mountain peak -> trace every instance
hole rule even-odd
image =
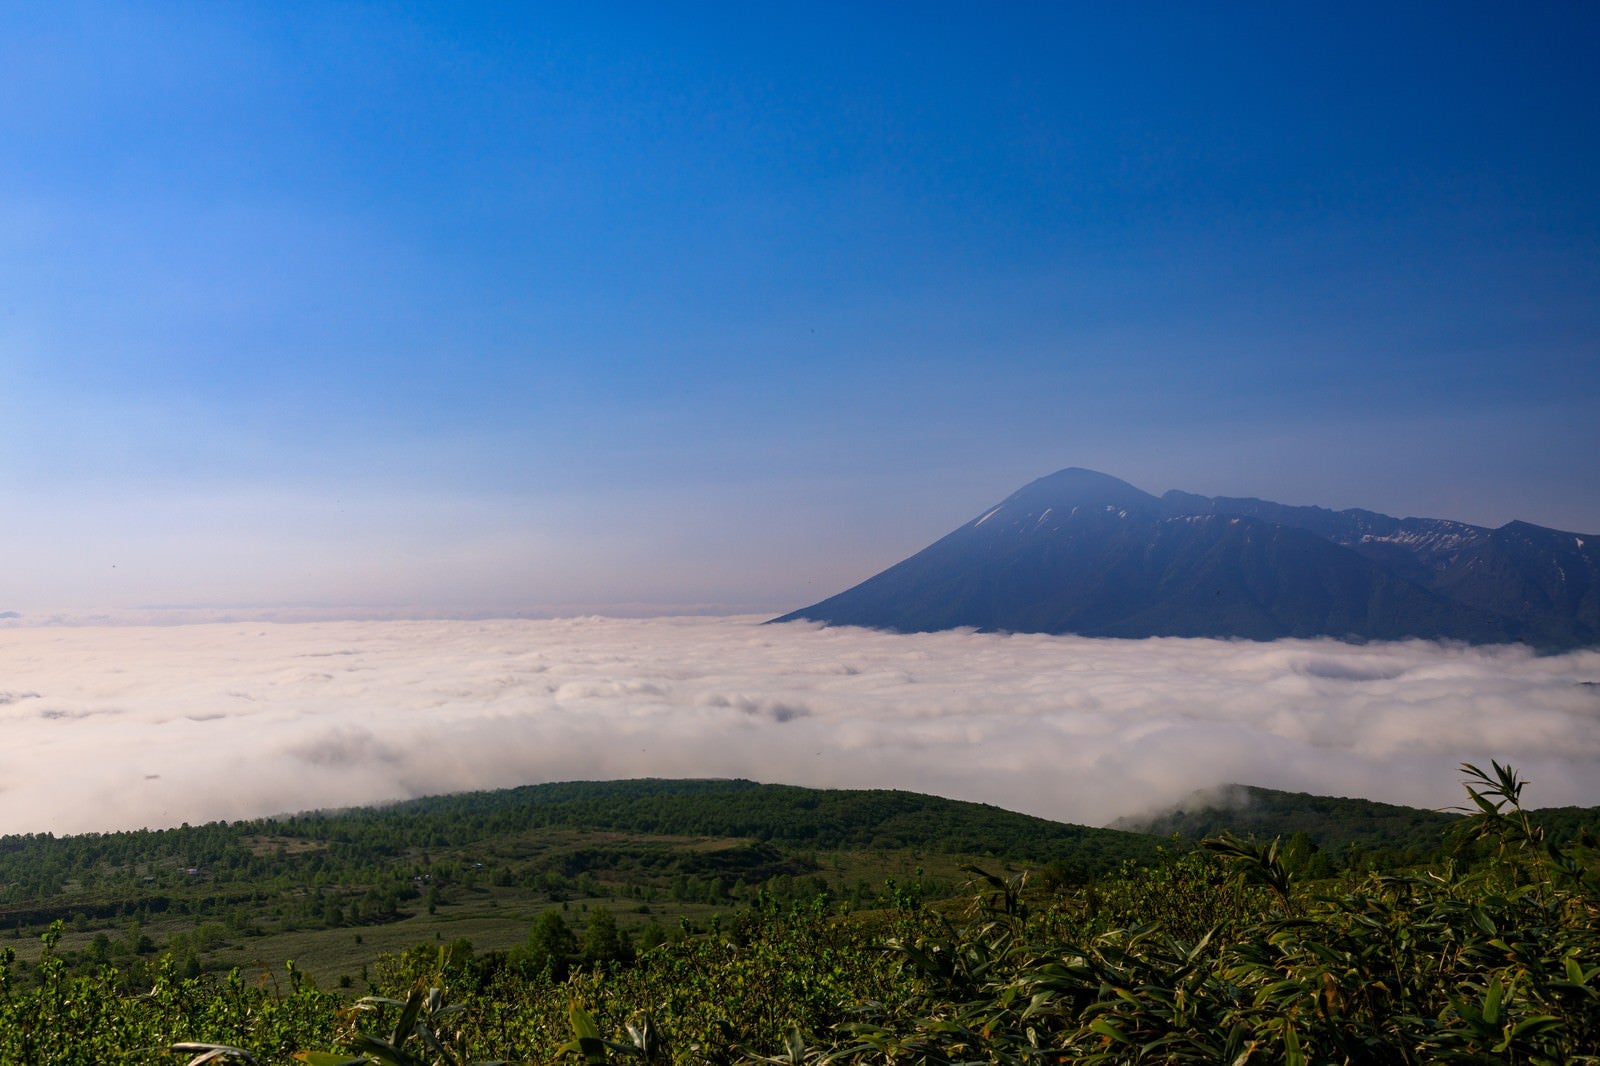
[[[1125,481],[1103,473],[1079,467],[1068,467],[1029,483],[1002,502],[1001,506],[1017,505],[1066,509],[1076,506],[1091,506],[1110,505],[1122,508],[1145,510],[1159,506],[1159,500]]]

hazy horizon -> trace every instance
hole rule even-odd
[[[210,602],[126,603],[116,605],[86,601],[70,604],[36,603],[21,611],[0,602],[0,629],[22,625],[170,625],[242,620],[296,622],[301,621],[443,619],[556,619],[590,615],[619,618],[759,614],[778,616],[807,604],[791,601],[776,601],[767,596],[734,596],[719,601],[697,602],[685,599],[646,600],[626,598],[554,602],[523,596],[497,600],[489,596],[467,601],[444,593],[429,599],[369,602],[314,599],[223,600]],[[821,599],[874,575],[876,570],[843,579],[846,584],[814,593]],[[950,528],[927,532],[925,542],[906,549],[908,555],[944,535]],[[1456,515],[1396,515],[1391,517],[1460,520]],[[900,560],[893,558],[878,564],[884,568]],[[1010,489],[988,501],[997,504]],[[1584,536],[1585,530],[1567,530]]]

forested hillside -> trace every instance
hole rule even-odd
[[[1330,868],[1375,866],[1384,869],[1439,859],[1445,854],[1444,835],[1468,813],[1468,809],[1428,810],[1356,798],[1319,796],[1244,785],[1231,785],[1198,793],[1178,808],[1152,816],[1117,820],[1114,827],[1134,832],[1196,840],[1225,833],[1289,842],[1298,837],[1327,856]],[[1600,829],[1600,813],[1591,808],[1566,807],[1528,810],[1527,815],[1555,844],[1574,840],[1585,826]]]
[[[359,813],[351,825],[347,815],[304,816],[287,821],[285,832],[324,837],[367,835],[393,844],[417,844],[422,833],[457,843],[538,829],[606,830],[655,835],[749,838],[802,849],[919,848],[955,854],[1004,856],[1037,863],[1070,856],[1101,866],[1128,858],[1147,858],[1153,853],[1149,844],[1125,833],[1065,824],[1013,813],[996,807],[895,790],[820,790],[739,780],[648,780],[571,782],[416,800]]]
[[[1059,824],[982,805],[887,790],[830,791],[722,780],[561,783],[421,799],[383,807],[154,830],[62,837],[38,834],[0,838],[0,933],[19,941],[25,959],[36,954],[37,937],[54,920],[66,923],[60,957],[76,965],[115,960],[132,975],[170,954],[185,973],[298,959],[321,979],[355,984],[373,949],[468,935],[482,946],[504,949],[516,943],[543,908],[606,906],[621,914],[623,930],[637,936],[705,921],[758,898],[786,903],[824,895],[861,909],[909,892],[922,900],[950,894],[960,861],[972,860],[1051,868],[1057,877],[1080,881],[1156,856],[1162,843],[1147,835]]]

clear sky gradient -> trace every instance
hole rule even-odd
[[[769,5],[115,4],[0,3],[0,553],[0,610],[309,604],[381,610],[789,610],[840,590],[929,542],[1032,478],[1071,464],[1101,469],[1143,487],[1600,532],[1600,6],[1588,4]]]

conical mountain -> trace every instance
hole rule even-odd
[[[1160,499],[1112,476],[1071,467],[1032,482],[920,552],[850,589],[774,621],[808,620],[910,632],[956,628],[1114,637],[1185,636],[1257,639],[1326,636],[1348,639],[1447,639],[1478,643],[1525,640],[1548,648],[1600,643],[1600,618],[1595,618],[1600,559],[1581,537],[1514,523],[1500,531],[1430,519],[1395,519],[1369,511],[1335,511],[1173,492]]]

